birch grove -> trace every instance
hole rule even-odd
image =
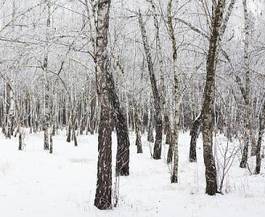
[[[97,137],[97,161],[94,206],[101,210],[111,209],[127,198],[120,198],[119,194],[135,174],[134,155],[144,160],[144,154],[148,154],[152,165],[165,164],[165,170],[163,174],[173,186],[185,181],[181,175],[183,171],[191,169],[202,158],[206,172],[197,176],[204,176],[206,185],[203,190],[208,195],[225,194],[225,180],[229,175],[232,165],[237,164],[237,168],[251,175],[263,176],[264,169],[265,91],[265,3],[261,0],[205,0],[195,1],[173,0],[147,0],[143,1],[125,0],[0,0],[0,122],[1,134],[8,142],[16,137],[18,153],[27,152],[27,145],[25,138],[41,133],[43,151],[51,157],[55,156],[57,148],[57,137],[63,131],[64,142],[71,143],[78,151],[83,135]],[[180,161],[183,154],[190,167],[185,167]],[[181,135],[188,132],[189,138],[181,141]],[[218,144],[219,137],[225,138],[226,143]],[[146,176],[152,175],[146,170]]]

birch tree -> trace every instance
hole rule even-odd
[[[108,41],[109,19],[111,0],[99,0],[97,6],[97,19],[96,52],[95,60],[96,68],[97,84],[97,88],[100,105],[100,119],[98,137],[98,151],[97,182],[96,193],[95,197],[94,204],[98,209],[110,209],[112,206],[112,135],[112,129],[111,124],[112,116],[111,103],[109,98],[109,94],[107,86],[107,70],[109,70],[108,49],[107,51]]]
[[[170,39],[172,44],[172,59],[173,63],[174,83],[174,113],[172,123],[173,123],[172,130],[172,134],[171,132],[172,137],[170,147],[173,151],[172,150],[173,156],[173,167],[171,177],[171,183],[177,183],[178,181],[178,163],[179,159],[178,146],[179,130],[180,108],[181,99],[180,74],[178,71],[177,66],[177,45],[173,23],[173,0],[169,0],[168,2],[167,11],[167,20],[169,36]],[[176,1],[176,6],[178,3],[178,1]]]
[[[162,129],[163,129],[162,125],[162,121],[161,100],[161,96],[158,89],[156,77],[155,76],[153,63],[151,53],[150,47],[147,36],[147,32],[145,26],[142,16],[141,12],[139,12],[138,19],[139,24],[143,43],[144,47],[144,50],[148,67],[149,76],[151,84],[152,92],[154,101],[155,115],[154,113],[155,123],[155,132],[156,132],[154,148],[153,154],[153,158],[157,160],[157,159],[161,159],[162,145]]]
[[[250,90],[250,74],[249,45],[249,41],[250,31],[249,33],[250,23],[248,11],[247,0],[242,0],[244,12],[244,65],[243,69],[245,73],[245,86],[244,91],[242,88],[243,94],[243,96],[245,104],[244,124],[245,129],[244,136],[244,143],[241,162],[240,163],[240,167],[242,168],[246,168],[247,164],[249,148],[249,146],[252,128],[251,130],[251,111]]]
[[[216,167],[214,158],[213,153],[213,112],[215,97],[215,89],[216,69],[218,53],[218,49],[220,41],[220,30],[223,20],[223,15],[225,7],[225,0],[218,0],[216,4],[213,3],[213,9],[211,21],[209,47],[207,56],[206,71],[207,73],[203,99],[202,116],[202,120],[203,148],[204,162],[205,166],[206,188],[206,193],[210,195],[215,195],[217,192],[217,180]]]

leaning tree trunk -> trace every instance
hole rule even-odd
[[[215,161],[212,148],[213,146],[213,122],[214,122],[212,113],[213,114],[215,94],[215,79],[218,51],[218,46],[220,42],[220,37],[219,33],[223,18],[223,14],[225,6],[225,0],[219,0],[213,11],[211,27],[211,31],[209,43],[209,48],[207,58],[206,73],[207,71],[206,82],[204,92],[202,114],[202,120],[203,148],[203,152],[205,168],[206,186],[206,193],[209,195],[215,195],[217,192],[217,174],[216,170]]]
[[[107,72],[107,77],[108,89],[110,97],[110,99],[114,112],[115,125],[117,136],[117,144],[116,165],[116,176],[128,176],[129,174],[129,154],[130,156],[129,147],[130,147],[129,134],[126,117],[121,107],[119,98],[117,94],[114,82],[113,76],[111,73]]]
[[[147,61],[148,68],[152,91],[154,100],[155,116],[155,129],[156,133],[155,140],[153,155],[154,160],[155,159],[161,159],[162,145],[162,132],[163,128],[162,123],[162,118],[161,101],[161,97],[158,90],[157,85],[157,83],[154,71],[152,58],[151,56],[151,52],[148,40],[147,35],[146,29],[143,21],[141,13],[139,13],[139,15],[138,19],[141,32],[144,49]]]
[[[108,68],[108,56],[107,49],[108,41],[109,19],[109,15],[111,0],[98,0],[97,23],[97,29],[95,58],[96,72],[97,84],[97,88],[99,99],[101,112],[100,113],[100,119],[98,137],[98,153],[97,176],[97,183],[94,204],[98,209],[110,209],[112,206],[112,136],[111,138],[112,130],[111,121],[112,113],[108,90],[106,87],[107,85],[106,77]]]
[[[158,10],[154,2],[154,0],[146,0],[151,4],[153,15],[155,31],[156,47],[157,56],[159,64],[159,75],[160,73],[159,82],[159,90],[161,98],[161,106],[163,117],[168,116],[168,112],[166,108],[166,99],[165,82],[163,66],[163,59],[162,52],[163,54],[161,43],[160,32],[159,15]],[[164,133],[167,135],[165,132],[166,132],[165,128],[167,128],[166,124],[171,124],[169,123],[162,122],[165,123],[163,126]]]

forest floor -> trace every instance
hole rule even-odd
[[[0,135],[0,206],[1,216],[8,217],[92,217],[96,216],[147,217],[161,216],[172,217],[205,217],[209,216],[220,217],[261,217],[265,215],[265,170],[263,161],[261,175],[250,175],[249,169],[239,169],[239,155],[234,161],[224,185],[224,195],[208,196],[204,193],[205,183],[202,153],[202,143],[200,137],[197,151],[198,155],[198,163],[188,163],[189,133],[182,133],[180,137],[179,184],[170,184],[170,169],[166,163],[166,151],[163,145],[163,159],[156,161],[150,158],[150,147],[143,136],[143,154],[136,154],[133,135],[131,141],[131,153],[130,176],[120,178],[119,199],[119,206],[113,210],[103,211],[97,210],[93,205],[96,182],[97,150],[97,136],[78,136],[79,147],[75,147],[72,143],[65,143],[66,136],[62,134],[54,137],[54,154],[43,151],[42,134],[30,135],[25,138],[26,145],[24,151],[18,151],[17,138],[7,140]],[[227,143],[224,138],[219,136],[216,142],[223,146]],[[254,159],[251,159],[249,165],[250,170],[254,170]],[[115,147],[113,147],[113,162],[115,162]],[[116,143],[114,137],[112,142]]]

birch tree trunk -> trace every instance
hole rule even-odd
[[[141,32],[142,39],[148,67],[149,74],[151,85],[154,100],[155,116],[155,129],[156,133],[155,140],[153,155],[153,159],[161,159],[162,145],[162,129],[163,131],[162,122],[161,99],[157,86],[157,83],[154,71],[152,58],[151,56],[151,52],[148,40],[147,35],[146,29],[143,21],[141,13],[139,13],[138,19]]]
[[[129,151],[130,143],[129,138],[129,134],[126,117],[121,107],[119,98],[117,94],[114,82],[113,75],[109,72],[107,72],[107,82],[110,99],[112,106],[114,114],[116,132],[117,134],[117,144],[116,165],[116,176],[128,176],[129,174],[129,156],[130,152]]]
[[[15,106],[14,96],[14,92],[12,88],[11,81],[7,81],[5,85],[5,115],[4,128],[4,133],[7,138],[11,138],[12,134],[13,136],[14,126]]]
[[[46,0],[45,3],[46,3],[47,11],[46,30],[46,40],[44,54],[43,70],[44,72],[44,111],[43,113],[44,117],[43,121],[44,141],[44,150],[49,150],[49,128],[50,122],[49,124],[50,119],[50,115],[49,98],[49,85],[47,76],[48,72],[48,68],[49,50],[50,30],[51,22],[51,9],[50,0]]]
[[[142,147],[141,134],[141,129],[140,131],[141,125],[141,120],[139,116],[138,106],[136,104],[134,111],[135,126],[136,140],[135,144],[137,147],[137,153],[143,153]]]
[[[249,17],[247,5],[247,1],[245,0],[241,0],[243,1],[244,15],[245,24],[244,25],[244,67],[243,67],[245,74],[245,88],[244,95],[245,107],[244,122],[245,126],[244,139],[244,144],[241,162],[240,163],[240,167],[242,168],[246,168],[248,159],[249,146],[251,133],[251,112],[250,91],[250,76],[249,55],[249,33],[250,35],[249,28]]]
[[[94,204],[98,209],[110,209],[112,206],[112,140],[111,133],[112,135],[111,119],[112,115],[111,104],[109,98],[108,90],[107,85],[106,76],[108,68],[108,53],[107,49],[108,43],[109,17],[110,10],[111,0],[98,0],[97,21],[97,27],[95,60],[96,68],[97,88],[100,105],[100,119],[98,137],[98,154],[97,177],[97,183]]]
[[[155,31],[156,45],[156,49],[159,65],[159,75],[160,73],[159,80],[159,90],[161,97],[161,105],[162,113],[165,120],[166,115],[167,116],[168,116],[168,112],[166,108],[166,100],[165,81],[163,67],[163,62],[162,49],[160,35],[159,17],[158,12],[153,0],[146,0],[151,4],[153,15]],[[165,126],[163,123],[163,127],[165,130]]]
[[[147,141],[151,143],[155,142],[154,141],[153,130],[153,111],[151,108],[149,112],[148,126]]]
[[[190,162],[194,162],[197,160],[196,151],[197,139],[199,135],[201,126],[202,124],[202,114],[200,114],[200,115],[193,123],[193,125],[191,131],[190,149],[189,160]],[[231,16],[236,0],[231,0],[226,13],[224,17],[222,25],[219,32],[219,38],[221,39],[223,36],[226,30],[228,22]],[[187,24],[192,30],[192,26],[189,26],[186,22],[186,26]],[[210,39],[207,35],[205,36],[209,39]],[[201,34],[204,36],[203,34],[199,32]]]
[[[218,48],[220,40],[220,28],[223,20],[223,16],[225,5],[225,0],[219,0],[215,7],[214,5],[213,11],[211,27],[210,29],[211,31],[209,43],[209,48],[207,58],[206,71],[207,73],[203,99],[202,119],[203,149],[204,161],[206,172],[205,170],[206,182],[206,193],[209,195],[215,195],[217,192],[217,175],[215,161],[212,148],[213,146],[213,121],[213,113],[215,97],[215,85],[216,69],[218,52]]]
[[[169,0],[167,8],[167,20],[169,35],[171,41],[172,47],[173,72],[174,72],[174,109],[172,132],[172,140],[171,140],[173,159],[173,165],[171,177],[171,183],[177,183],[178,181],[178,158],[179,160],[178,151],[178,143],[179,131],[180,109],[180,103],[181,99],[180,88],[180,73],[178,73],[177,64],[177,44],[175,36],[173,21],[173,15],[172,10],[173,4],[173,0]]]
[[[261,111],[259,117],[259,130],[257,146],[256,153],[256,163],[255,174],[260,174],[261,164],[261,149],[262,141],[264,133],[265,127],[265,102],[263,102]]]
[[[197,143],[197,139],[199,135],[201,126],[201,115],[200,113],[199,117],[197,117],[193,123],[192,128],[190,133],[191,137],[190,144],[189,161],[192,162],[196,162],[197,160],[196,149]]]

